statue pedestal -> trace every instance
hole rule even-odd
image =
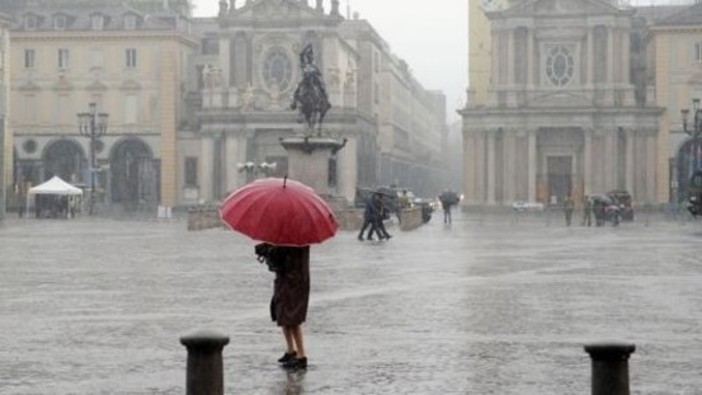
[[[283,138],[279,141],[289,154],[288,163],[288,177],[312,187],[319,195],[331,196],[335,194],[329,185],[329,160],[346,145],[346,139],[340,139],[325,137],[302,136],[298,137]]]

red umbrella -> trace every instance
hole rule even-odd
[[[317,195],[313,189],[299,182],[287,179],[270,178],[255,181],[235,191],[219,206],[221,219],[234,230],[244,234],[255,240],[283,246],[305,246],[322,242],[334,236],[339,226],[331,209],[324,200]]]

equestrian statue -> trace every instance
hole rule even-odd
[[[299,109],[300,117],[300,122],[306,122],[310,130],[313,130],[316,124],[321,135],[322,123],[327,112],[331,107],[321,72],[314,62],[314,53],[312,45],[308,43],[300,54],[300,61],[302,73],[302,79],[294,92],[291,110]]]

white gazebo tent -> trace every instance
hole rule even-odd
[[[44,183],[29,189],[27,196],[27,211],[29,211],[29,207],[30,197],[38,195],[76,196],[83,196],[83,191],[79,188],[75,187],[67,183],[57,176],[55,176]]]

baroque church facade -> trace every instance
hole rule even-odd
[[[490,47],[471,47],[471,52],[487,55],[476,68],[490,77],[489,83],[470,91],[467,104],[463,111],[465,205],[472,206],[510,205],[516,201],[540,202],[546,204],[561,203],[567,195],[579,201],[585,196],[616,190],[628,190],[636,203],[667,202],[668,180],[666,152],[667,136],[659,135],[659,124],[663,109],[656,106],[645,78],[648,57],[643,37],[634,19],[635,10],[620,7],[612,1],[594,0],[530,0],[505,2],[485,0],[481,11],[476,8],[477,2],[471,1],[471,12],[483,12],[489,22],[490,37],[482,42]]]
[[[330,11],[325,13],[320,0],[315,7],[299,1],[269,1],[247,2],[239,7],[233,2],[222,1],[217,21],[203,34],[211,40],[213,56],[198,66],[202,101],[197,145],[183,145],[184,156],[196,157],[199,152],[189,151],[200,146],[201,199],[212,201],[249,182],[262,170],[268,175],[281,176],[287,174],[287,154],[280,142],[281,138],[307,133],[296,112],[291,110],[291,98],[299,79],[299,52],[309,44],[314,50],[315,63],[323,71],[333,109],[327,115],[321,132],[347,140],[347,144],[331,161],[329,180],[336,193],[352,200],[358,183],[368,185],[373,182],[376,165],[376,128],[372,113],[360,111],[358,85],[356,80],[363,49],[356,47],[343,37],[339,26],[346,20],[340,16],[338,0],[334,2]],[[267,169],[261,169],[261,164],[276,165]]]

